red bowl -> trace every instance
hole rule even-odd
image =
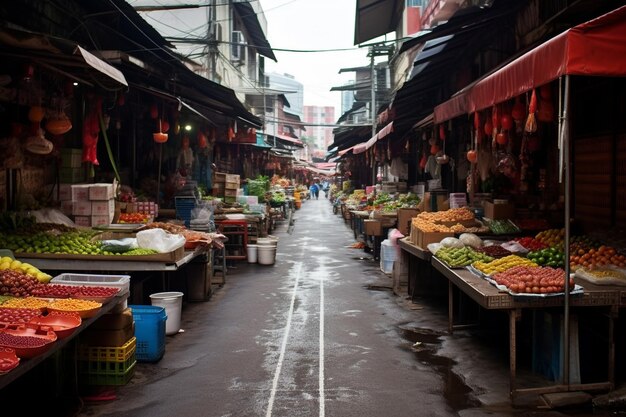
[[[23,326],[10,325],[0,328],[0,347],[9,348],[14,349],[16,355],[21,358],[33,358],[47,351],[57,339],[57,335],[49,327],[43,326],[37,326],[34,328]],[[34,338],[39,339],[39,343],[35,344],[29,346],[26,342],[26,338]],[[2,332],[10,337],[10,339],[2,338]]]
[[[58,338],[62,339],[69,336],[82,324],[82,320],[78,314],[74,313],[64,313],[56,312],[47,315],[33,318],[28,326],[43,326],[51,328],[56,333]]]
[[[0,347],[0,375],[7,373],[19,365],[20,359],[16,354],[14,349],[8,348]]]

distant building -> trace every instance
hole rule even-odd
[[[341,114],[343,114],[352,109],[353,105],[355,101],[354,91],[342,91],[341,94]],[[350,80],[347,84],[354,84],[354,80]]]
[[[333,139],[333,127],[315,126],[318,125],[333,125],[335,122],[335,108],[331,106],[304,106],[304,122],[308,125],[306,131],[306,137],[314,139],[315,148],[325,153],[326,149]]]
[[[283,93],[289,103],[289,107],[285,109],[285,111],[301,118],[303,117],[303,84],[299,82],[291,74],[281,74],[274,72],[267,75],[269,88],[276,90],[289,91],[296,91],[292,93]]]

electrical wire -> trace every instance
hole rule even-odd
[[[284,48],[269,47],[271,50],[276,51],[288,52],[303,53],[316,53],[337,52],[354,51],[362,49],[361,47],[340,48],[304,50]],[[164,38],[172,43],[191,44],[198,44],[207,43],[210,41],[205,38],[192,38],[170,37],[169,36]],[[258,49],[266,47],[247,43],[242,44],[226,41],[222,41],[210,40],[214,43],[232,45],[244,45]]]

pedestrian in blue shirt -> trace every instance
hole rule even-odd
[[[310,194],[311,199],[315,198],[316,199],[320,198],[319,197],[319,188],[317,184],[316,183],[312,183],[309,188]]]

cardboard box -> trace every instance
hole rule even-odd
[[[67,215],[72,215],[73,209],[73,202],[70,200],[62,200],[61,203],[60,208],[61,212]]]
[[[225,174],[225,182],[229,183],[230,182],[235,182],[239,184],[240,180],[240,175],[236,174]]]
[[[399,208],[397,212],[397,227],[400,232],[405,236],[409,235],[411,227],[411,220],[418,215],[420,211],[416,208]]]
[[[441,193],[439,192],[435,194],[436,196],[435,201],[432,201],[432,192],[425,192],[423,199],[418,206],[420,210],[425,212],[440,211],[444,211],[450,209],[448,195],[445,193]]]
[[[89,192],[90,184],[72,184],[71,187],[71,200],[76,201],[89,201]]]
[[[80,342],[85,345],[103,347],[121,347],[133,337],[135,333],[135,323],[133,322],[123,329],[111,330],[100,330],[88,328],[84,332],[80,334]]]
[[[90,216],[92,213],[92,205],[90,201],[80,200],[78,201],[73,201],[72,210],[72,214],[76,216]]]
[[[233,189],[235,190],[239,188],[240,186],[240,185],[239,181],[227,182],[229,181],[225,182],[224,188],[228,190],[229,189]]]
[[[118,330],[123,329],[127,327],[132,324],[133,318],[131,309],[127,307],[121,313],[111,314],[112,313],[105,314],[92,323],[89,329],[100,330]]]
[[[442,240],[447,237],[454,237],[454,233],[448,232],[425,232],[419,229],[418,228],[417,241],[416,246],[417,246],[427,251],[427,246],[431,243],[438,243]]]
[[[102,183],[100,184],[94,184],[90,185],[89,190],[89,200],[109,200],[114,198],[114,184]]]
[[[380,220],[370,219],[366,219],[363,221],[364,225],[364,231],[365,235],[372,236],[382,236],[382,223]]]
[[[224,192],[224,196],[232,197],[236,197],[237,195],[237,189],[225,189]]]
[[[495,204],[490,201],[484,201],[483,204],[484,212],[484,216],[493,220],[502,219],[513,219],[515,216],[515,207],[512,203],[499,204]]]

